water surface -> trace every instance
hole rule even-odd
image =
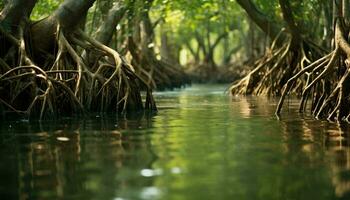
[[[155,93],[159,109],[158,115],[136,114],[127,118],[122,117],[94,115],[85,119],[75,119],[65,118],[57,121],[29,122],[25,120],[0,122],[0,199],[101,199],[105,200],[162,199],[166,200],[247,199],[350,199],[350,150],[348,142],[348,126],[313,120],[310,116],[297,114],[297,99],[289,100],[280,120],[276,119],[274,112],[276,101],[254,97],[229,97],[223,93],[225,86],[219,85],[196,85],[182,90]]]

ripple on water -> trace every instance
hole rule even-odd
[[[298,99],[289,99],[279,119],[273,114],[277,100],[257,97],[228,97],[223,94],[228,85],[194,85],[181,90],[155,93],[159,111],[157,115],[137,114],[131,117],[94,115],[85,119],[64,118],[55,121],[39,122],[34,123],[25,121],[0,122],[0,155],[2,159],[0,163],[0,194],[11,198],[31,196],[35,199],[111,199],[118,200],[141,199],[310,199],[347,199],[350,194],[350,160],[349,127],[345,124],[336,124],[323,121],[315,121],[311,116],[298,114]]]

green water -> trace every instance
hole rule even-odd
[[[214,85],[195,85],[184,90],[155,93],[159,108],[158,115],[138,114],[127,119],[114,116],[93,116],[86,119],[64,119],[57,121],[34,122],[22,121],[1,122],[0,133],[0,199],[81,199],[122,200],[145,199],[183,200],[258,199],[266,200],[273,199],[350,199],[350,150],[347,138],[348,126],[316,121],[308,116],[297,114],[297,100],[290,100],[279,121],[274,115],[275,101],[262,98],[231,98],[222,93],[226,86]]]

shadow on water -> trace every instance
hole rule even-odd
[[[151,116],[129,116],[128,119],[95,116],[84,120],[64,119],[59,121],[41,122],[14,121],[1,123],[0,155],[1,159],[0,168],[1,185],[0,190],[1,199],[112,199],[117,196],[118,188],[128,187],[128,185],[152,185],[152,180],[148,179],[140,180],[139,176],[127,175],[130,170],[140,170],[150,168],[157,157],[150,147],[150,141],[146,134],[137,136],[126,131],[144,129],[151,126],[152,120]]]
[[[344,197],[344,199],[350,199],[350,142],[349,144],[350,139],[349,124],[339,124],[334,126],[338,127],[338,132],[334,129],[326,129],[327,136],[325,140],[325,145],[327,149],[327,153],[331,160],[330,170],[332,174],[332,182],[335,188],[335,192],[337,196]]]
[[[293,155],[299,154],[303,156],[302,163],[300,163],[301,167],[306,168],[302,165],[310,165],[307,167],[314,168],[315,165],[318,166],[326,165],[328,175],[333,188],[333,198],[329,199],[350,199],[350,139],[349,124],[341,123],[331,123],[327,121],[316,121],[310,116],[299,113],[285,119],[280,119],[282,125],[284,141],[285,139],[284,149],[286,153],[292,155],[285,158],[292,158],[292,160],[287,160],[285,163],[300,162],[300,160],[293,159]],[[308,187],[315,190],[318,193],[323,192],[316,189],[322,187],[320,182],[310,180],[304,185],[299,185],[301,191]],[[313,177],[311,174],[316,172],[310,170],[308,174],[309,178]],[[292,111],[296,111],[296,105]],[[312,185],[309,183],[315,183]]]
[[[103,116],[94,115],[85,119],[66,118],[56,121],[30,122],[26,121],[8,121],[0,122],[0,193],[1,199],[105,199],[118,200],[141,199],[248,199],[350,199],[350,162],[349,125],[314,120],[311,116],[298,114],[297,99],[291,99],[279,121],[274,115],[276,100],[253,97],[227,97],[223,92],[224,86],[196,85],[183,90],[156,93],[159,109],[158,115],[138,114],[129,117]]]
[[[275,188],[275,192],[283,194],[275,199],[308,199],[319,196],[325,199],[350,199],[350,129],[349,124],[343,123],[331,123],[328,121],[316,121],[310,115],[298,113],[298,100],[290,99],[286,108],[288,111],[282,116],[277,117],[281,126],[282,146],[281,150],[284,156],[280,164],[295,166],[297,168],[289,167],[288,171],[284,171],[279,178],[280,184],[288,187],[281,187]],[[240,113],[242,117],[249,118],[253,118],[257,116],[268,116],[272,114],[277,101],[273,99],[259,98],[248,98],[233,98],[233,102],[237,101],[240,105]],[[334,188],[328,193],[319,188],[327,188],[329,183]],[[330,177],[328,182],[319,181],[319,176],[326,176]],[[321,175],[319,169],[326,168]],[[311,196],[308,191],[311,191]]]

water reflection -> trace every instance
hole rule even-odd
[[[136,114],[127,118],[95,115],[83,120],[75,119],[65,119],[40,123],[16,122],[0,122],[0,155],[2,159],[0,163],[0,199],[106,199],[117,200],[142,199],[269,199],[349,199],[350,189],[350,160],[349,125],[315,121],[311,116],[298,114],[298,100],[290,100],[288,107],[279,120],[274,116],[275,100],[254,97],[230,99],[222,93],[224,87],[196,86],[189,89],[156,94],[160,109],[158,115],[154,116]]]
[[[311,116],[298,114],[300,115],[297,119],[289,118],[281,120],[283,127],[283,131],[286,143],[286,151],[292,154],[298,152],[302,153],[309,164],[314,165],[319,161],[325,162],[330,170],[328,172],[331,179],[331,183],[333,184],[335,196],[341,199],[350,199],[350,160],[349,129],[349,124],[342,124],[330,123],[327,121],[314,121]],[[291,145],[291,141],[298,141],[298,144],[292,143]],[[296,137],[293,139],[290,137]]]
[[[318,167],[327,163],[329,168],[329,175],[334,188],[335,197],[341,199],[350,199],[350,145],[349,141],[350,137],[349,133],[349,124],[340,123],[342,124],[330,123],[327,121],[315,121],[310,115],[297,113],[298,105],[297,100],[293,99],[288,102],[289,112],[279,119],[281,124],[283,141],[283,150],[286,156],[284,163],[302,162],[300,167],[305,168],[308,164],[310,168]],[[243,117],[252,118],[261,115],[265,116],[272,112],[270,105],[275,105],[276,101],[273,99],[262,98],[244,99],[235,97],[238,102],[239,102],[241,110],[240,112]],[[305,190],[311,182],[300,182],[299,184],[300,190]],[[300,175],[304,177],[303,171]],[[302,158],[296,158],[297,155]],[[312,174],[307,174],[311,177],[312,177]]]
[[[118,195],[118,190],[136,184],[144,184],[153,185],[149,180],[142,180],[138,177],[132,177],[127,174],[129,170],[149,168],[157,158],[150,148],[150,142],[148,137],[139,138],[126,130],[137,130],[149,127],[151,123],[151,118],[145,117],[123,119],[103,118],[98,116],[85,120],[73,120],[69,119],[56,122],[45,123],[9,122],[1,123],[1,141],[2,147],[0,153],[2,160],[0,165],[1,183],[1,199],[115,199]]]
[[[350,198],[350,152],[349,137],[350,139],[349,132],[349,126],[346,124],[333,124],[338,128],[338,132],[332,129],[327,129],[327,136],[325,140],[325,144],[327,148],[327,153],[330,158],[331,166],[330,166],[332,174],[332,182],[335,187],[335,192],[337,196],[346,198]]]

